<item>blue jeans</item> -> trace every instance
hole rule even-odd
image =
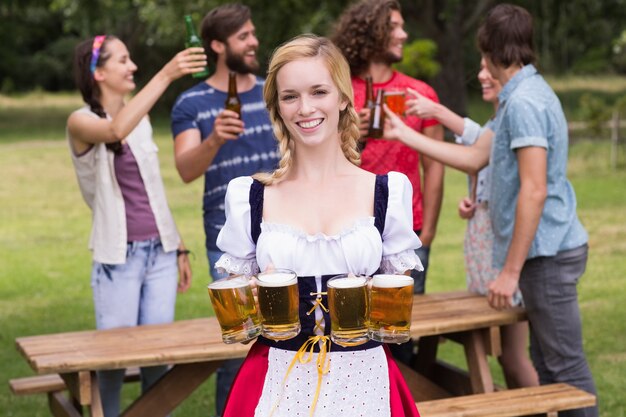
[[[144,241],[132,242],[127,245],[126,263],[120,265],[104,264],[94,261],[92,267],[91,284],[93,292],[97,329],[106,329],[172,322],[174,317],[178,275],[175,251],[165,253],[158,238]],[[124,369],[98,372],[100,391],[105,417],[118,417],[120,410],[120,394],[123,383]],[[144,391],[167,371],[167,366],[141,367],[142,392]]]
[[[583,351],[582,328],[576,286],[586,267],[588,250],[587,244],[577,248],[557,253],[556,256],[532,258],[526,261],[521,272],[519,286],[522,293],[530,325],[530,352],[533,363],[538,373],[541,384],[560,382],[567,383],[591,393],[596,394],[595,384]],[[559,417],[598,417],[598,406],[588,408],[559,412]]]
[[[243,359],[233,359],[224,361],[221,367],[217,369],[216,394],[216,413],[218,416],[222,414],[228,397],[229,391],[243,361]],[[223,253],[223,252],[215,250],[207,250],[207,256],[209,263],[210,273],[213,280],[218,280],[227,277],[229,274],[225,272],[221,273],[215,269],[215,265]]]

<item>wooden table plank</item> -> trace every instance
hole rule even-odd
[[[172,363],[186,363],[202,361],[207,359],[216,360],[244,357],[251,345],[234,344],[229,345],[223,344],[216,318],[205,318],[177,322],[165,325],[151,325],[117,329],[94,331],[86,331],[61,334],[36,336],[17,339],[16,344],[31,366],[37,373],[66,373],[88,369],[95,370],[124,368],[130,366],[147,366]]]
[[[101,415],[100,401],[95,378],[95,370],[171,364],[176,366],[154,388],[129,408],[127,415],[166,415],[215,370],[221,360],[244,357],[251,345],[233,344],[228,346],[222,342],[220,328],[215,317],[178,321],[173,323],[106,330],[92,330],[16,338],[17,348],[36,372],[41,374],[54,373],[62,374],[70,384],[82,373],[88,374],[91,380],[74,393],[83,405],[88,403],[93,417]],[[436,358],[438,335],[459,332],[469,332],[474,335],[472,347],[484,345],[480,331],[476,330],[518,322],[525,319],[524,309],[513,309],[497,311],[490,308],[485,298],[465,291],[415,295],[411,329],[412,338],[421,338],[420,342],[432,339],[432,348],[429,357],[421,356],[420,364],[430,369]],[[483,374],[488,371],[482,362],[484,357],[469,364],[479,378],[473,383],[475,390],[490,390],[491,380]],[[56,396],[51,403],[61,412],[65,404]],[[478,357],[486,353],[476,348],[469,356]],[[180,381],[182,377],[193,380],[180,386]],[[424,381],[415,377],[415,386]],[[440,398],[446,391],[435,391]]]
[[[488,304],[486,297],[473,294],[466,291],[415,295],[412,316],[411,335],[415,338],[422,336],[435,335],[495,326],[510,324],[525,320],[526,316],[523,308],[515,308],[499,311],[492,309]]]
[[[235,344],[227,345],[222,342],[218,323],[215,317],[180,321],[162,325],[152,325],[96,331],[83,331],[58,334],[23,337],[16,339],[16,346],[37,373],[66,373],[89,369],[94,370],[124,368],[130,366],[145,366],[176,363],[186,363],[244,357],[249,349],[250,345]],[[465,291],[444,293],[437,293],[415,296],[411,329],[411,334],[414,338],[509,324],[525,319],[524,309],[513,309],[497,311],[490,308],[485,298]]]

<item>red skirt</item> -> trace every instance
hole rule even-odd
[[[251,348],[235,379],[227,400],[224,412],[222,417],[254,417],[255,410],[261,396],[268,367],[268,361],[269,347],[256,341]],[[387,360],[389,375],[391,417],[419,417],[415,403],[400,371],[387,346],[383,345]]]

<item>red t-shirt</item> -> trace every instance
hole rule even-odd
[[[419,153],[398,141],[391,141],[383,139],[376,139],[368,138],[361,157],[362,161],[361,168],[376,174],[385,174],[392,170],[406,174],[413,187],[413,230],[421,230],[423,222],[423,213],[421,183],[419,163]],[[373,88],[375,97],[379,88],[405,88],[409,87],[435,102],[440,102],[433,88],[421,81],[410,77],[394,70],[391,80],[384,83],[374,83]],[[352,84],[354,92],[354,104],[357,112],[365,105],[366,85],[364,80],[358,77],[352,77]],[[434,119],[423,120],[415,116],[407,116],[404,120],[408,126],[419,132],[423,132],[424,128],[440,124]]]

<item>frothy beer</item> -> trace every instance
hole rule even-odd
[[[372,280],[370,295],[369,338],[383,342],[402,343],[410,340],[410,329],[413,300],[413,288],[414,282],[412,277],[403,275],[375,275]]]
[[[405,105],[406,95],[403,90],[386,90],[384,96],[385,102],[391,111],[401,117],[404,116],[405,110]]]
[[[369,301],[367,283],[367,277],[357,276],[341,276],[332,278],[328,282],[328,299],[331,321],[331,337],[332,341],[344,346],[354,346],[367,342],[367,314]]]
[[[276,271],[259,274],[257,284],[259,306],[263,330],[263,335],[274,340],[284,340],[294,337],[299,333],[301,328],[299,318],[299,298],[297,280],[297,276],[293,271]]]
[[[252,292],[247,279],[244,277],[236,277],[238,278],[225,279],[214,282],[208,286],[208,291],[214,310],[222,331],[222,338],[225,343],[236,343],[252,339],[260,334],[261,326]]]

